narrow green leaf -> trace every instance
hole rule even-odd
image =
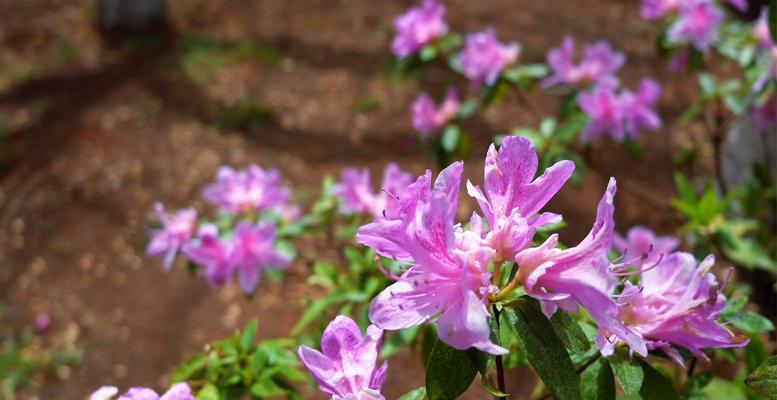
[[[749,375],[745,382],[749,387],[771,399],[777,398],[777,356],[773,356],[760,365],[758,368]]]
[[[639,394],[644,380],[644,372],[640,365],[631,361],[628,352],[623,349],[619,349],[616,353],[609,357],[610,362],[615,376],[622,389],[627,396],[634,396]]]
[[[750,341],[745,348],[744,357],[745,364],[747,368],[747,372],[750,373],[757,369],[762,363],[768,359],[768,353],[765,345],[759,335],[755,334],[749,335]]]
[[[552,325],[542,312],[537,301],[526,296],[524,296],[515,301],[515,312],[511,314],[511,319],[514,324],[523,348],[527,354],[527,359],[543,382],[557,400],[577,399],[581,399],[579,379],[575,372],[574,366],[561,340],[556,334]]]
[[[434,345],[430,353],[426,371],[426,389],[429,400],[453,400],[465,392],[478,372],[478,368],[472,361],[470,356],[467,351],[458,350],[451,347],[442,342],[438,339]]]
[[[458,145],[459,139],[461,135],[461,130],[456,124],[452,124],[447,126],[442,134],[440,143],[442,148],[445,152],[450,153],[454,151]]]
[[[640,360],[639,363],[641,365],[644,378],[642,385],[639,391],[639,393],[643,400],[679,400],[679,397],[676,392],[670,379],[662,374],[644,361]]]
[[[254,341],[258,323],[256,318],[253,318],[247,325],[245,329],[242,334],[240,341],[240,346],[243,351],[246,352],[250,349]]]
[[[172,382],[179,382],[188,380],[201,372],[206,367],[207,360],[206,356],[201,353],[190,358],[176,368],[176,370],[172,373],[170,378]]]
[[[421,387],[419,388],[414,390],[407,393],[399,398],[398,400],[419,400],[423,399],[426,394],[426,389],[425,387]]]
[[[580,375],[582,400],[615,400],[616,396],[616,392],[613,373],[608,360],[600,359],[587,367]]]
[[[578,323],[563,311],[559,310],[551,317],[550,322],[555,333],[564,344],[566,348],[576,354],[585,354],[591,347],[590,342]]]

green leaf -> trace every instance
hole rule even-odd
[[[765,345],[759,335],[751,334],[753,335],[749,335],[750,341],[745,348],[744,353],[744,359],[748,374],[752,372],[760,365],[768,359],[768,353]]]
[[[754,390],[772,399],[777,398],[777,356],[773,356],[760,365],[756,370],[751,373],[745,381],[748,386]]]
[[[205,354],[199,354],[190,358],[176,368],[174,372],[172,373],[170,378],[172,382],[182,382],[190,379],[201,372],[205,368],[207,361]]]
[[[603,359],[599,359],[588,367],[580,374],[582,400],[615,400],[616,396],[616,392],[613,373],[609,363]]]
[[[766,332],[774,330],[774,325],[769,319],[756,313],[750,311],[746,311],[737,315],[737,317],[731,321],[733,325],[742,330],[749,333],[753,333]]]
[[[253,318],[247,325],[244,331],[241,336],[240,342],[240,346],[243,351],[246,352],[250,349],[252,344],[253,344],[257,328],[258,323],[256,318]]]
[[[698,102],[689,107],[686,111],[683,112],[678,121],[678,126],[685,126],[693,120],[702,112],[704,108],[702,103]]]
[[[739,234],[728,224],[720,227],[715,233],[720,244],[721,250],[727,257],[739,265],[748,268],[757,268],[773,272],[777,272],[777,262],[771,256],[768,251],[761,246],[757,241],[743,236]]]
[[[558,337],[564,344],[566,348],[576,354],[585,354],[591,347],[590,342],[585,334],[579,324],[566,313],[560,310],[551,317],[550,322],[553,327],[554,331]]]
[[[609,359],[615,376],[622,389],[627,396],[635,396],[639,394],[644,380],[644,372],[639,364],[631,362],[628,351],[619,348]]]
[[[196,397],[197,400],[219,400],[220,398],[218,390],[214,384],[208,383],[199,391]]]
[[[467,390],[478,371],[477,367],[472,361],[470,356],[467,351],[458,350],[449,346],[437,339],[429,355],[426,371],[426,389],[429,400],[451,400],[455,399]]]
[[[422,400],[426,394],[426,389],[425,387],[421,387],[419,388],[414,390],[407,393],[399,398],[398,400]]]
[[[575,372],[574,366],[562,342],[555,333],[553,326],[547,317],[543,314],[537,301],[526,296],[522,296],[514,302],[515,308],[514,313],[510,312],[510,318],[515,328],[523,348],[527,354],[527,359],[545,385],[556,399],[560,400],[573,399],[581,399],[579,379]]]
[[[451,124],[446,127],[442,134],[440,143],[442,148],[445,152],[450,153],[454,151],[458,145],[459,139],[461,135],[461,131],[459,127],[455,124]]]
[[[254,383],[251,387],[250,390],[253,395],[259,398],[263,398],[278,395],[283,393],[283,390],[272,380],[268,379],[264,379]]]
[[[644,361],[640,360],[639,364],[641,365],[644,378],[642,385],[639,391],[639,393],[643,400],[680,400],[673,386],[672,381]]]
[[[419,55],[421,61],[426,62],[433,60],[437,55],[437,49],[432,45],[428,45],[423,47]]]

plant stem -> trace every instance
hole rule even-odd
[[[597,361],[601,356],[601,352],[597,352],[596,354],[579,367],[575,371],[577,375],[579,375],[586,369],[591,365]]]
[[[503,361],[501,355],[497,355],[495,358],[496,369],[497,373],[497,386],[500,392],[506,393],[506,386],[504,376]],[[495,304],[492,308],[497,326],[497,331],[499,331],[499,320],[500,312]],[[500,397],[495,396],[496,400]]]

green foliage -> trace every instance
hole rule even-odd
[[[559,310],[551,317],[550,322],[556,335],[564,344],[567,349],[576,354],[584,354],[589,351],[591,347],[591,343],[588,339],[585,333],[577,322],[564,312]]]
[[[755,371],[753,371],[744,382],[753,390],[766,396],[771,399],[777,398],[777,356],[773,356],[761,364]]]
[[[40,342],[28,330],[18,335],[11,332],[7,332],[0,343],[0,395],[3,399],[12,400],[16,399],[16,391],[23,388],[39,387],[47,377],[53,374],[61,367],[79,362],[82,356],[82,350],[71,343],[64,347],[42,347]]]
[[[580,376],[581,394],[583,400],[615,400],[615,394],[616,392],[613,373],[608,361],[603,359],[599,359],[581,372]]]
[[[419,388],[414,390],[407,393],[399,398],[398,400],[422,400],[426,394],[426,389],[425,387],[421,387]]]
[[[526,352],[528,361],[556,399],[563,400],[581,398],[579,383],[573,364],[561,340],[557,336],[553,326],[548,319],[542,312],[537,301],[528,297],[524,296],[514,302],[514,310],[508,308],[508,313],[522,344],[522,349]]]
[[[294,351],[298,343],[292,339],[274,339],[255,343],[255,335],[258,323],[253,319],[242,332],[238,332],[230,338],[212,343],[206,347],[205,351],[190,358],[178,367],[170,376],[173,382],[188,381],[202,385],[197,394],[197,399],[212,399],[223,400],[248,396],[255,400],[269,397],[280,396],[290,399],[302,399],[292,384],[307,381],[307,375],[299,370],[298,360]]]
[[[478,372],[478,366],[474,357],[478,351],[474,349],[468,350],[457,350],[437,339],[434,343],[428,357],[428,361],[426,365],[426,394],[430,400],[453,400],[465,392]]]

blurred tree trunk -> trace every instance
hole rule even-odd
[[[100,30],[114,32],[138,32],[157,28],[164,23],[165,9],[165,0],[96,0],[97,18],[97,23]]]

